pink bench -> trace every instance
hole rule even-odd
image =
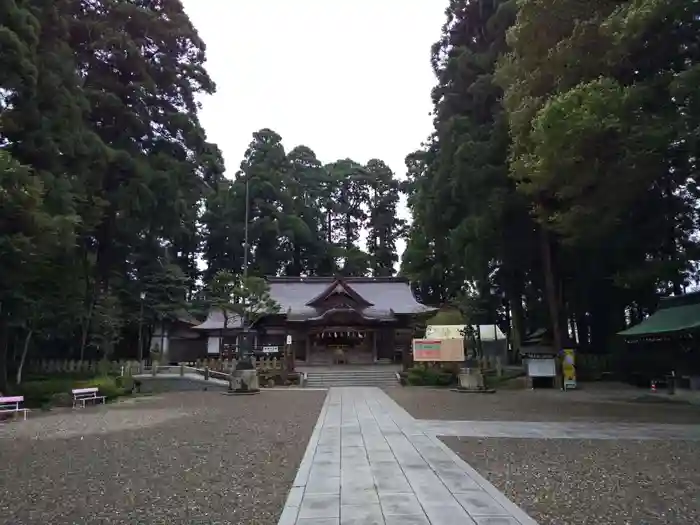
[[[82,405],[83,409],[85,407],[87,401],[91,401],[96,404],[98,401],[105,402],[105,396],[98,396],[98,387],[88,387],[90,388],[72,389],[73,401],[73,407]]]
[[[13,415],[19,413],[23,413],[23,419],[26,420],[27,418],[27,414],[29,410],[20,406],[20,404],[24,402],[24,396],[13,396],[11,397],[0,397],[0,414],[8,413]]]

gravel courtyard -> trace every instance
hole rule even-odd
[[[675,525],[700,523],[700,442],[676,441],[579,440],[573,439],[456,438],[449,437],[442,440],[474,468],[542,525]]]
[[[387,389],[387,393],[416,419],[448,420],[531,421],[579,421],[693,424],[700,423],[700,407],[675,403],[635,401],[641,397],[650,398],[643,390],[630,388],[623,385],[590,384],[578,391],[562,392],[558,390],[501,390],[493,394],[461,394],[445,389],[436,389],[416,387],[393,388]]]
[[[272,525],[276,524],[324,400],[325,391],[264,391],[261,395],[236,397],[223,395],[219,392],[196,392],[192,391],[134,398],[122,403],[57,414],[30,416],[28,421],[0,425],[0,522],[15,525],[41,524],[62,525],[102,524],[117,525],[193,524],[202,525]]]
[[[700,441],[555,439],[442,437],[448,446],[542,525],[662,525],[700,523]],[[503,390],[493,394],[460,394],[446,390],[419,388],[395,388],[387,390],[388,394],[417,419],[472,421],[590,422],[592,428],[598,423],[700,424],[700,407],[673,403],[640,401],[640,397],[648,399],[644,392],[619,385],[584,385],[582,390],[563,393],[557,390]]]

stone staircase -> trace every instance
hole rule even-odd
[[[310,388],[320,388],[353,386],[374,386],[378,387],[389,386],[394,386],[398,384],[396,377],[399,368],[391,366],[383,366],[379,365],[360,368],[342,367],[324,368],[314,369],[310,367],[306,370],[307,376],[307,381],[306,386]]]

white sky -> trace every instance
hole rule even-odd
[[[217,94],[204,99],[201,119],[210,140],[223,150],[229,177],[235,173],[254,131],[268,127],[281,134],[287,152],[300,143],[310,147],[324,163],[348,157],[365,164],[371,158],[383,159],[400,177],[405,173],[404,157],[418,147],[432,130],[430,92],[435,83],[430,64],[430,48],[439,36],[448,0],[182,0],[186,10],[207,46],[207,70],[217,85]],[[402,204],[400,215],[407,219],[407,211]]]

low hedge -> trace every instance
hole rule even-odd
[[[449,386],[456,383],[457,377],[453,371],[438,367],[434,368],[430,367],[416,366],[400,374],[402,384],[407,384],[413,386]]]
[[[52,406],[64,406],[73,404],[71,390],[78,388],[98,387],[100,394],[109,400],[132,393],[134,386],[133,379],[109,376],[99,376],[97,377],[76,379],[69,377],[58,377],[27,381],[11,390],[11,394],[24,396],[26,406],[31,408],[42,407],[48,408]]]
[[[272,380],[275,386],[280,386],[299,385],[300,381],[300,374],[296,372],[289,372],[287,375],[287,381],[285,382],[280,371],[274,370],[276,371],[259,371],[258,376],[260,387],[266,387]]]

